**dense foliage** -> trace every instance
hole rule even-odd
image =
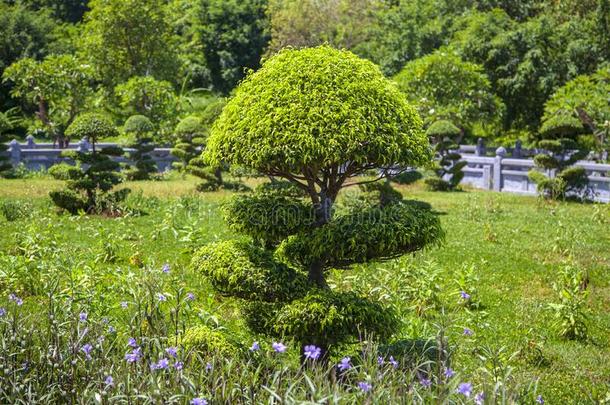
[[[418,104],[427,124],[439,119],[451,119],[467,136],[493,138],[503,143],[519,138],[529,146],[535,144],[537,131],[544,118],[546,103],[561,87],[581,76],[598,80],[610,53],[609,0],[565,1],[494,1],[356,0],[249,0],[245,1],[187,0],[73,0],[66,2],[39,0],[2,0],[0,4],[2,18],[0,26],[0,73],[20,59],[29,58],[39,62],[50,56],[71,55],[88,69],[86,81],[69,84],[69,90],[57,96],[46,94],[49,115],[57,115],[55,104],[61,104],[61,117],[51,117],[52,129],[37,117],[41,113],[39,104],[23,90],[11,91],[19,84],[7,79],[0,87],[0,111],[19,105],[27,118],[18,125],[17,132],[52,138],[67,128],[70,117],[82,111],[103,108],[119,122],[134,114],[146,115],[157,125],[160,138],[166,143],[175,124],[188,115],[199,115],[205,108],[204,88],[216,94],[229,95],[250,69],[259,70],[263,60],[287,47],[300,48],[327,44],[338,49],[346,49],[379,65],[384,75],[391,77],[406,69],[399,77],[421,90],[421,94],[407,93]],[[133,98],[135,80],[141,89],[145,81],[163,83],[164,100],[144,111],[141,100]],[[53,63],[48,62],[43,82],[66,80],[60,76],[74,77],[69,70],[52,72]],[[584,126],[593,139],[606,132],[603,122]],[[597,91],[583,82],[580,93],[587,98]],[[79,108],[75,113],[66,112],[65,105]],[[448,89],[445,95],[430,93],[443,88]],[[41,89],[48,93],[49,85],[42,82]],[[74,93],[83,95],[75,104]],[[149,91],[159,96],[160,87]]]

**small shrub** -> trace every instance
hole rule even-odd
[[[5,219],[10,222],[29,217],[31,216],[32,208],[31,204],[25,202],[15,201],[11,201],[8,200],[4,201],[0,201],[0,212]]]
[[[60,163],[50,167],[48,170],[48,174],[52,176],[54,179],[61,180],[73,180],[79,177],[81,171],[78,167],[65,163]]]
[[[550,307],[553,311],[555,315],[557,328],[561,337],[571,340],[585,340],[587,337],[587,317],[586,302],[588,295],[587,287],[588,283],[588,275],[583,271],[571,265],[565,265],[560,274],[560,278],[557,282],[553,284],[553,288],[559,298],[559,302],[550,304]]]

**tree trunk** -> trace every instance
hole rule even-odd
[[[320,203],[315,205],[316,227],[324,226],[326,224],[330,221],[332,213],[332,208],[334,200],[334,196],[329,196],[325,191],[321,191],[319,194]],[[324,276],[325,259],[320,259],[311,264],[308,269],[308,280],[320,288],[326,289],[329,288]]]
[[[219,184],[223,184],[222,174],[222,170],[219,166],[218,168],[214,169],[214,174]]]

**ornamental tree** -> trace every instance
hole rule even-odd
[[[578,119],[570,115],[559,114],[548,118],[541,127],[540,134],[544,139],[538,142],[538,147],[543,150],[533,158],[537,167],[543,171],[531,170],[528,174],[530,180],[536,183],[539,194],[543,197],[549,199],[562,199],[568,197],[582,199],[589,197],[588,176],[584,167],[574,166],[577,161],[583,159],[589,153],[575,140],[577,135],[583,131],[583,126]]]
[[[104,136],[114,136],[117,132],[111,121],[103,115],[95,113],[87,113],[78,116],[66,131],[66,135],[81,138],[88,138],[92,145],[92,152],[71,150],[62,152],[62,156],[70,158],[76,162],[78,170],[71,170],[67,172],[69,178],[66,182],[67,189],[63,190],[50,192],[51,199],[58,207],[72,214],[76,214],[81,211],[88,213],[99,213],[116,214],[118,204],[126,198],[130,190],[125,188],[111,193],[112,188],[121,182],[121,177],[118,171],[120,165],[109,157],[123,155],[123,149],[116,147],[111,147],[96,151],[95,144],[98,139]]]
[[[132,180],[147,180],[151,178],[151,173],[157,173],[157,165],[149,154],[155,149],[155,145],[152,141],[152,134],[155,128],[151,121],[146,117],[142,115],[135,115],[128,118],[124,125],[124,133],[135,135],[135,142],[129,146],[135,150],[127,157],[134,161],[134,167],[129,166],[124,172],[127,179]]]
[[[464,161],[460,161],[461,156],[457,151],[459,147],[455,141],[461,134],[461,130],[449,121],[443,120],[439,120],[430,125],[426,131],[426,133],[435,146],[435,161],[434,170],[436,177],[427,178],[425,181],[426,185],[433,191],[444,191],[455,190],[464,176],[462,169],[468,164]]]
[[[366,331],[384,339],[394,332],[397,322],[390,310],[355,293],[331,289],[327,280],[330,269],[347,269],[354,264],[394,258],[438,241],[443,236],[438,218],[423,206],[404,202],[382,205],[363,206],[360,210],[334,210],[340,190],[384,178],[390,167],[420,166],[430,163],[431,152],[418,115],[395,85],[386,79],[377,66],[348,52],[322,46],[299,50],[284,50],[266,61],[260,70],[247,76],[238,87],[214,125],[203,157],[210,166],[226,162],[255,170],[265,175],[290,182],[301,193],[287,193],[284,187],[268,186],[250,195],[239,195],[225,207],[224,215],[232,230],[249,236],[250,240],[228,241],[207,245],[196,254],[192,264],[203,273],[219,293],[240,299],[247,323],[256,332],[293,338],[301,344],[316,344],[325,351],[336,344],[350,342]],[[382,174],[373,178],[366,176],[372,169]]]

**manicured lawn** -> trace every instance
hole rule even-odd
[[[537,383],[536,391],[550,403],[586,403],[605,399],[610,392],[610,205],[581,205],[570,203],[544,203],[535,198],[471,190],[453,193],[429,193],[416,186],[398,187],[406,197],[429,202],[441,214],[446,236],[444,244],[402,259],[361,266],[332,274],[331,284],[338,288],[354,289],[395,307],[403,316],[401,339],[423,339],[436,336],[440,328],[447,338],[453,367],[474,383],[484,385],[499,382],[518,388]],[[177,329],[203,322],[224,327],[248,347],[253,339],[245,329],[233,301],[214,296],[206,282],[187,267],[194,249],[211,241],[234,237],[224,225],[218,208],[232,193],[224,192],[202,194],[194,192],[196,180],[176,178],[167,181],[134,183],[126,185],[134,190],[129,202],[134,214],[119,218],[57,215],[46,196],[49,190],[59,187],[61,183],[50,179],[0,180],[0,202],[13,202],[18,218],[9,222],[0,214],[0,306],[8,306],[7,295],[14,292],[23,297],[33,323],[44,311],[50,287],[72,297],[79,307],[87,308],[90,317],[115,319],[121,336],[134,332],[134,319],[126,319],[118,303],[125,300],[136,301],[138,285],[165,288],[171,298],[189,291],[198,296],[194,309]],[[552,284],[559,282],[559,272],[568,265],[588,273],[587,340],[573,341],[560,338],[550,303],[560,302]],[[146,276],[146,269],[159,269],[165,263],[171,263],[171,282],[158,286]],[[148,327],[138,324],[143,334],[151,333],[172,337],[171,322],[159,322],[153,327],[149,319]],[[471,309],[459,294],[463,291],[471,295]],[[463,334],[466,327],[473,332],[471,336]],[[139,209],[147,215],[136,215]]]

